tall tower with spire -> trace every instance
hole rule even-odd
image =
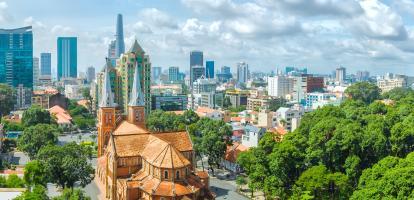
[[[107,67],[104,73],[103,82],[100,101],[99,105],[98,116],[98,156],[102,155],[110,137],[111,132],[113,131],[116,126],[116,116],[115,111],[116,105],[114,102],[114,96],[112,92],[109,71]]]
[[[134,73],[134,77],[132,90],[129,99],[130,101],[128,105],[128,121],[141,127],[145,127],[145,104],[144,95],[142,91],[140,73],[138,69],[139,68],[136,68]]]
[[[116,57],[119,58],[121,54],[123,54],[125,51],[124,37],[123,30],[123,19],[121,14],[118,14],[117,16],[116,33],[115,51]]]

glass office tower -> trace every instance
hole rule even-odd
[[[77,38],[75,37],[58,37],[57,42],[57,56],[58,80],[61,80],[63,78],[76,78],[77,76]]]

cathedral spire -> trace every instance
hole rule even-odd
[[[138,68],[138,64],[135,69],[134,75],[133,86],[131,93],[130,98],[129,106],[145,106],[144,100],[144,96],[142,91],[141,84],[140,74]]]
[[[112,91],[111,87],[109,71],[109,67],[107,66],[106,66],[104,74],[104,76],[102,88],[102,93],[101,98],[100,107],[115,107],[113,94]]]

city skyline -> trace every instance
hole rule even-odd
[[[52,71],[56,70],[56,37],[61,36],[74,36],[79,38],[79,56],[78,71],[86,71],[87,67],[93,65],[99,72],[104,64],[108,46],[115,36],[117,13],[123,14],[124,22],[125,48],[129,48],[136,37],[150,56],[153,66],[162,66],[165,70],[170,66],[179,66],[181,70],[188,71],[189,65],[188,58],[191,50],[200,50],[204,52],[205,60],[214,60],[217,69],[225,65],[231,67],[234,74],[237,62],[246,61],[252,71],[270,72],[289,66],[307,67],[311,73],[322,73],[329,74],[340,66],[346,67],[350,74],[360,70],[369,70],[373,76],[390,72],[414,75],[414,24],[410,11],[414,10],[414,2],[405,0],[385,1],[372,0],[368,1],[309,1],[299,0],[294,2],[262,0],[251,1],[219,0],[177,0],[166,3],[162,1],[105,0],[102,4],[96,0],[88,1],[63,1],[57,2],[46,0],[28,2],[20,0],[0,0],[0,24],[2,28],[17,28],[29,25],[33,25],[34,43],[34,56],[39,57],[41,52],[52,52]]]

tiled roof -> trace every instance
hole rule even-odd
[[[147,134],[143,134],[141,135],[120,135],[114,136],[114,140],[115,144],[116,154],[121,157],[133,156],[137,156],[141,155],[142,152],[146,146],[146,145],[148,141],[148,137],[151,136]]]
[[[186,132],[172,132],[168,133],[157,133],[151,134],[171,144],[178,150],[182,152],[186,151],[190,151],[193,150],[193,147],[191,139],[188,133]]]
[[[230,162],[234,163],[236,162],[238,157],[240,153],[248,150],[249,148],[239,143],[235,142],[234,141],[233,145],[228,145],[227,148],[226,152],[225,159],[226,160]]]
[[[147,193],[152,194],[156,196],[180,196],[189,195],[194,193],[204,186],[199,182],[194,180],[189,176],[185,182],[179,182],[161,181],[153,176],[147,175],[144,171],[140,170],[137,174],[133,176],[131,183],[128,183],[129,186],[137,186],[141,189]]]
[[[217,112],[216,110],[206,107],[198,107],[196,111],[198,113],[204,113],[204,114]]]
[[[116,135],[123,135],[140,134],[148,134],[149,132],[144,128],[140,127],[125,120],[115,129],[115,130],[113,134]]]
[[[143,151],[141,156],[148,162],[153,165],[160,168],[169,168],[167,169],[176,168],[181,168],[187,166],[191,164],[181,153],[170,144],[154,136],[150,135],[148,139],[148,143]]]
[[[55,115],[57,119],[57,123],[60,124],[70,124],[72,120],[72,118],[68,112],[61,107],[57,105],[56,105],[49,109],[49,112],[53,115]]]

